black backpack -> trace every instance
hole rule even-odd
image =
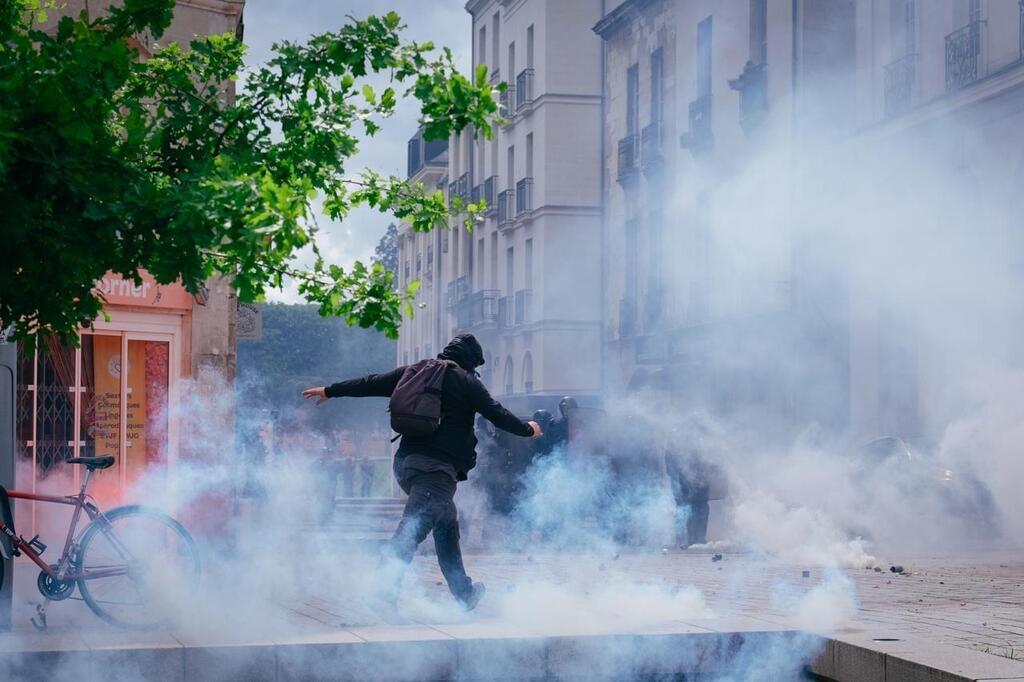
[[[441,398],[444,376],[450,365],[455,364],[448,361],[435,359],[426,359],[408,366],[405,370],[390,398],[389,407],[391,427],[397,433],[404,436],[424,436],[432,434],[437,431],[441,420]]]

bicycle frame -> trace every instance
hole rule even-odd
[[[18,535],[14,528],[8,528],[0,518],[0,532],[9,537],[15,550],[24,554],[52,579],[60,581],[85,580],[128,574],[128,566],[113,566],[79,572],[70,572],[73,552],[76,546],[75,532],[83,511],[92,523],[99,518],[106,518],[85,492],[93,471],[87,469],[78,494],[69,496],[54,496],[11,490],[6,492],[9,498],[72,506],[74,509],[68,532],[56,570],[45,562],[29,541]]]

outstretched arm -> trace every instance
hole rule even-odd
[[[473,408],[498,428],[518,436],[538,438],[543,434],[537,422],[524,422],[517,417],[495,400],[481,383],[473,380]]]
[[[302,394],[307,398],[316,399],[316,405],[324,404],[329,398],[342,397],[369,397],[373,396],[388,397],[392,394],[404,371],[403,366],[389,372],[381,374],[371,374],[363,377],[338,382],[325,387],[315,387],[304,390]]]

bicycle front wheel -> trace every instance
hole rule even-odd
[[[132,505],[117,508],[95,519],[83,533],[78,556],[79,588],[82,597],[91,610],[102,619],[117,626],[138,629],[150,629],[170,624],[194,594],[200,574],[200,559],[195,543],[185,528],[172,518],[155,509],[142,506]]]

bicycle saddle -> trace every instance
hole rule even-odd
[[[115,457],[111,455],[105,456],[84,457],[70,458],[64,461],[73,464],[82,464],[92,470],[100,470],[108,468],[113,465],[115,461]]]

